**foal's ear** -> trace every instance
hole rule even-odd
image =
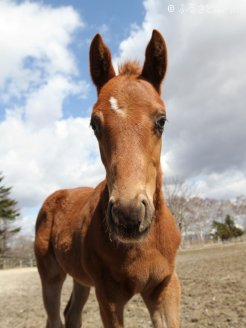
[[[97,88],[97,92],[99,93],[104,84],[109,80],[115,76],[115,72],[112,64],[110,51],[106,45],[105,44],[100,34],[96,34],[91,43],[90,50],[90,69],[91,77],[94,83]]]
[[[165,42],[161,34],[157,30],[153,30],[151,39],[146,49],[145,56],[145,60],[142,72],[140,77],[150,82],[154,86],[159,94],[161,90],[161,83],[165,75],[167,66],[167,50]]]

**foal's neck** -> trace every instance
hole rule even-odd
[[[154,196],[154,204],[156,215],[157,215],[161,208],[164,200],[163,196],[162,185],[162,171],[160,166],[159,169],[157,173],[156,184],[156,188]]]

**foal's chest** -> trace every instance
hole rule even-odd
[[[171,270],[171,266],[165,258],[160,252],[156,250],[152,251],[145,251],[145,254],[130,254],[130,256],[117,265],[112,265],[110,268],[111,274],[113,279],[120,284],[132,294],[140,293],[147,289],[158,285],[170,274]]]

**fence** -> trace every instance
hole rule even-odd
[[[24,258],[6,257],[0,257],[0,269],[20,268],[25,267],[32,267],[36,266],[36,262],[34,258]]]
[[[204,247],[220,246],[231,244],[246,242],[246,233],[242,236],[237,238],[233,238],[229,240],[221,242],[220,240],[216,241],[209,239],[203,239],[205,240],[198,239],[188,240],[184,238],[183,238],[180,249],[192,249]],[[36,266],[36,262],[35,258],[33,254],[30,254],[29,257],[21,257],[9,256],[9,255],[2,257],[0,255],[0,269],[22,268],[25,267],[34,267]]]
[[[189,239],[183,238],[181,244],[181,248],[184,249],[202,247],[207,247],[219,245],[223,246],[223,245],[239,243],[246,242],[246,234],[243,235],[243,236],[235,238],[233,238],[223,241],[219,239],[218,240],[208,239]]]

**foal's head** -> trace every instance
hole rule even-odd
[[[110,52],[99,34],[95,36],[91,44],[90,53],[90,68],[92,79],[97,89],[98,99],[94,106],[91,118],[91,124],[99,143],[101,158],[106,170],[107,185],[109,192],[109,200],[107,220],[108,226],[113,237],[119,241],[127,243],[140,240],[147,234],[155,213],[155,202],[160,171],[161,138],[166,118],[164,104],[160,97],[161,83],[165,74],[167,63],[167,53],[164,40],[158,31],[154,30],[150,41],[146,49],[144,66],[141,70],[137,64],[129,63],[122,66],[117,77],[112,65]]]

